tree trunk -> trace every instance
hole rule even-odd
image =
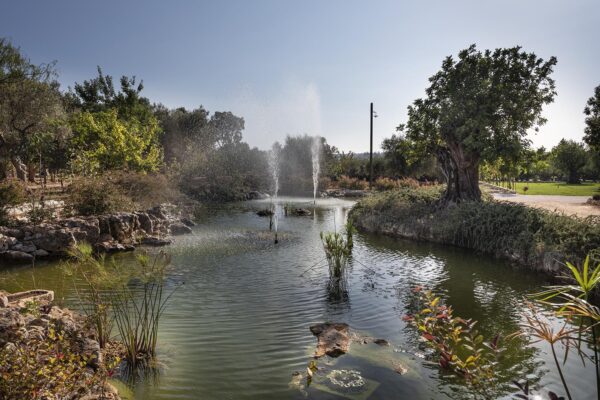
[[[29,182],[35,183],[35,165],[33,164],[28,164],[27,167],[27,175]]]
[[[454,144],[445,149],[441,149],[438,153],[438,157],[447,180],[447,187],[442,199],[444,204],[466,201],[481,201],[481,192],[479,188],[479,157],[465,152],[460,145]]]
[[[570,171],[569,175],[568,176],[568,184],[578,184],[580,183],[578,173],[575,171]]]
[[[26,179],[26,168],[24,164],[22,163],[18,157],[12,157],[11,159],[11,163],[13,164],[17,178],[23,181],[27,180]]]

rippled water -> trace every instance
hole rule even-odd
[[[523,296],[540,289],[545,282],[541,276],[459,249],[362,234],[357,235],[345,296],[332,296],[327,287],[328,270],[318,232],[340,229],[353,203],[340,200],[319,200],[313,217],[284,217],[280,204],[279,244],[275,245],[268,229],[268,219],[256,216],[255,210],[266,207],[267,203],[254,202],[211,208],[192,234],[180,237],[166,250],[172,254],[171,283],[185,283],[175,292],[161,322],[159,348],[162,367],[160,375],[137,383],[132,390],[135,399],[429,399],[464,398],[464,393],[440,374],[438,368],[427,364],[414,332],[400,318],[414,307],[414,294],[410,289],[419,284],[433,289],[454,307],[456,315],[478,320],[480,330],[491,336],[497,332],[514,333],[524,308]],[[317,363],[323,371],[306,391],[290,386],[295,371],[305,371],[317,343],[308,326],[323,321],[344,322],[364,334],[388,340],[392,346],[352,345],[350,353],[335,360],[322,359]],[[547,390],[564,393],[546,347],[527,347],[515,341],[503,365],[514,365],[515,376],[530,379]],[[55,290],[69,304],[73,296],[56,263],[25,269],[11,269],[5,277],[5,285],[11,290],[36,286]],[[592,399],[593,369],[589,363],[585,369],[578,358],[571,356],[565,367],[574,399]],[[354,380],[357,372],[366,383],[363,389],[345,391],[333,385],[327,376],[338,369]],[[312,210],[312,201],[301,199],[284,199],[280,202],[292,202]],[[399,364],[408,370],[403,376],[395,372],[392,367]],[[119,255],[126,263],[133,260],[132,255]]]

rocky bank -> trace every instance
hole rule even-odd
[[[194,224],[189,218],[182,218],[175,213],[173,207],[162,205],[145,211],[135,212],[122,212],[97,216],[67,218],[50,223],[44,223],[37,225],[25,225],[16,228],[0,226],[0,262],[9,263],[31,263],[35,259],[51,257],[64,257],[77,243],[84,242],[90,243],[97,252],[108,253],[133,250],[137,245],[163,246],[171,243],[167,236],[191,233],[191,228]]]

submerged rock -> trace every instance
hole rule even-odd
[[[271,216],[274,214],[273,210],[269,209],[265,209],[263,210],[259,210],[256,214],[261,217]]]
[[[173,235],[178,235],[192,233],[192,229],[188,226],[180,222],[173,222],[169,227],[170,230]]]
[[[349,333],[349,326],[344,323],[321,323],[310,327],[311,332],[317,337],[318,341],[314,357],[319,358],[325,355],[332,357],[337,357],[348,352],[349,350],[351,339]]]
[[[13,250],[9,250],[2,253],[0,253],[0,257],[5,260],[9,262],[16,263],[30,263],[34,260],[34,256],[28,253],[20,251]]]
[[[148,236],[143,238],[142,237],[141,244],[145,245],[158,247],[161,246],[165,246],[170,244],[173,242],[171,241],[172,240],[159,238],[157,237]]]

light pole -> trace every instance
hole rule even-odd
[[[370,150],[369,165],[370,169],[369,180],[369,189],[372,189],[373,177],[373,118],[377,118],[377,114],[373,109],[373,102],[371,102],[370,105]]]

